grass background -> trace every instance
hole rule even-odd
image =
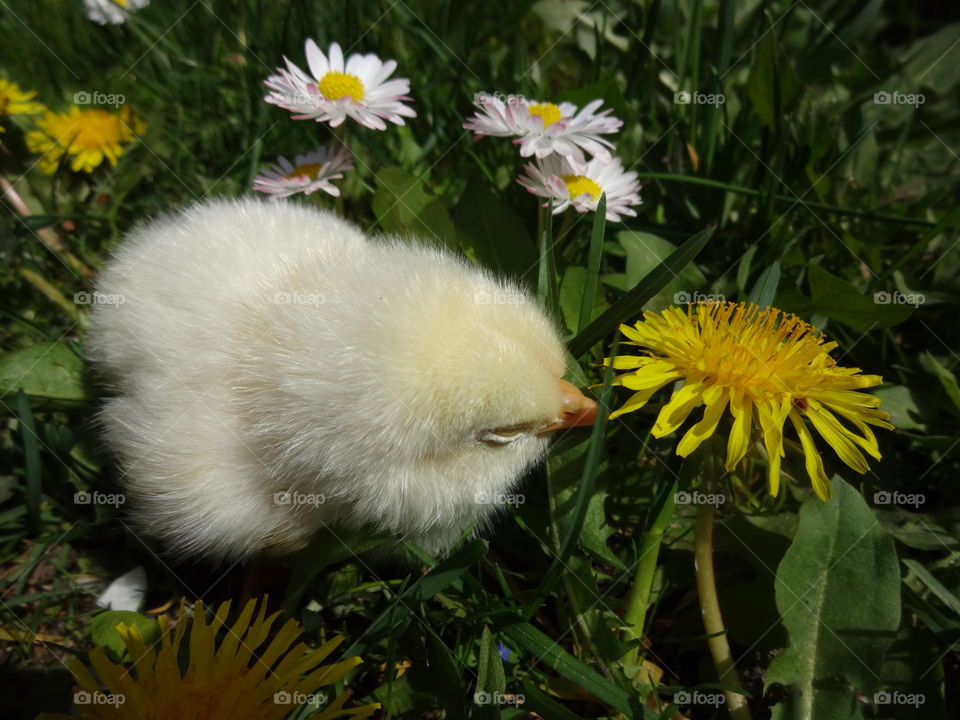
[[[206,197],[247,194],[254,173],[277,154],[294,155],[329,139],[329,130],[262,102],[262,80],[286,55],[302,66],[305,37],[395,59],[411,82],[418,118],[381,134],[351,125],[347,138],[359,167],[343,184],[346,214],[365,228],[433,235],[484,264],[536,284],[536,206],[514,181],[521,164],[512,144],[490,138],[475,144],[461,125],[478,90],[583,102],[601,96],[626,123],[615,141],[625,164],[641,173],[644,202],[636,219],[606,228],[592,313],[597,316],[696,232],[713,225],[714,233],[695,261],[671,272],[647,306],[661,309],[679,293],[764,298],[815,323],[839,342],[842,362],[885,377],[880,394],[898,430],[879,436],[884,459],[863,477],[844,475],[865,497],[877,526],[897,542],[900,620],[890,649],[860,686],[858,658],[837,648],[833,659],[852,697],[873,698],[868,685],[923,694],[928,718],[956,716],[960,579],[957,558],[960,391],[957,386],[958,196],[960,22],[956,10],[935,2],[487,2],[156,2],[117,28],[87,21],[80,2],[2,2],[0,71],[56,110],[68,107],[76,91],[121,93],[149,127],[113,169],[43,176],[23,146],[24,118],[5,124],[0,171],[32,208],[32,218],[19,217],[5,200],[0,217],[2,379],[0,448],[0,536],[3,700],[12,718],[68,703],[70,682],[59,660],[89,645],[93,598],[105,582],[140,563],[150,578],[147,608],[186,596],[225,597],[236,591],[237,570],[168,562],[125,530],[121,513],[72,503],[77,489],[116,490],[117,476],[88,425],[97,392],[85,384],[79,319],[38,289],[38,277],[69,298],[92,283],[38,243],[37,232],[54,231],[84,264],[96,270],[132,223]],[[528,501],[506,514],[488,543],[470,542],[425,576],[407,566],[374,566],[347,553],[297,564],[319,571],[284,599],[315,637],[342,631],[367,660],[353,680],[358,696],[374,693],[389,717],[494,717],[498,710],[470,702],[475,689],[498,686],[526,695],[525,708],[550,718],[613,716],[614,699],[640,694],[618,661],[623,649],[619,626],[642,536],[662,510],[675,473],[686,478],[670,442],[649,439],[653,409],[609,425],[601,454],[584,434],[567,438],[521,488]],[[730,636],[756,717],[768,717],[784,690],[763,687],[764,672],[789,640],[776,606],[774,573],[797,532],[797,511],[809,492],[801,464],[788,455],[785,470],[799,480],[777,501],[765,497],[762,460],[724,479],[728,496],[717,531],[717,565]],[[664,686],[692,688],[713,682],[695,595],[690,538],[693,515],[678,507],[669,524],[644,629]],[[560,314],[572,338],[579,326],[592,216],[555,219]],[[914,708],[857,702],[844,717],[913,717]],[[510,648],[502,682],[482,668],[496,641]],[[920,507],[882,505],[873,493],[893,490],[924,495]],[[600,382],[596,364],[612,335],[579,357],[584,380]],[[721,106],[676,103],[681,90],[725,95]],[[924,95],[922,106],[876,103],[879,92]],[[584,530],[564,553],[557,539],[580,517]],[[875,293],[923,296],[913,305],[876,302]],[[399,680],[386,669],[405,659],[413,664]],[[725,712],[697,705],[685,713],[698,718]],[[874,589],[850,586],[840,605]],[[30,348],[58,348],[38,365]]]

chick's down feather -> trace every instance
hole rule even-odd
[[[147,223],[129,234],[103,272],[96,290],[116,302],[94,304],[87,351],[110,395],[100,415],[107,443],[118,459],[136,528],[158,538],[173,552],[234,560],[260,551],[286,553],[304,546],[319,527],[368,529],[407,537],[431,552],[443,551],[473,523],[484,518],[546,448],[546,431],[593,404],[562,380],[565,356],[553,324],[524,292],[444,251],[394,238],[366,238],[356,227],[332,214],[294,204],[248,200],[206,202]]]

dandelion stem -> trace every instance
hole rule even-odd
[[[718,599],[713,562],[713,534],[715,511],[714,505],[707,503],[700,503],[697,508],[697,512],[694,537],[694,546],[697,589],[705,628],[708,635],[708,646],[720,682],[726,685],[742,689],[737,673],[724,626]],[[731,691],[724,691],[727,706],[732,720],[752,720],[746,698],[743,694]]]

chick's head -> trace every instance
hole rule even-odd
[[[304,274],[290,280],[304,289],[323,281],[329,301],[312,316],[292,307],[288,315],[271,317],[273,340],[268,347],[285,348],[279,357],[281,365],[296,357],[315,358],[315,367],[281,367],[282,382],[276,384],[291,396],[279,405],[298,405],[305,413],[285,415],[276,446],[279,462],[300,467],[302,476],[327,479],[325,491],[351,504],[353,521],[412,536],[429,549],[441,549],[473,521],[491,513],[496,502],[545,451],[551,431],[592,421],[597,405],[564,379],[565,353],[554,324],[524,291],[445,253],[397,242],[381,244],[353,278],[345,266],[334,283]],[[261,408],[276,405],[260,395],[255,404]],[[266,368],[263,349],[258,355],[258,369]],[[291,343],[304,345],[292,353]],[[335,367],[335,382],[328,381]]]

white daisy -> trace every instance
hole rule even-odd
[[[612,143],[599,136],[617,132],[623,124],[617,117],[609,117],[610,109],[595,113],[604,101],[598,99],[589,103],[578,112],[575,104],[564,102],[559,105],[527,100],[521,97],[509,96],[506,100],[481,92],[473,104],[482,111],[462,125],[466,129],[474,131],[478,138],[486,136],[506,137],[518,136],[514,143],[519,144],[522,157],[534,156],[541,158],[556,153],[578,161],[584,161],[583,150],[602,160],[609,160]]]
[[[596,210],[601,195],[606,194],[606,220],[614,222],[620,221],[622,215],[637,216],[631,206],[642,204],[639,192],[640,187],[636,172],[625,172],[619,157],[608,162],[595,158],[585,163],[570,160],[561,156],[553,155],[524,165],[526,175],[518,178],[518,182],[533,194],[554,200],[553,214],[561,213],[570,205],[580,214]]]
[[[269,76],[264,84],[272,91],[264,97],[266,101],[295,113],[293,119],[314,119],[319,122],[327,122],[333,127],[340,125],[348,116],[367,127],[380,130],[386,129],[385,119],[400,126],[405,124],[404,117],[416,117],[416,112],[401,101],[412,100],[407,95],[410,87],[408,78],[397,78],[385,81],[398,66],[394,60],[383,62],[375,55],[352,54],[345,62],[338,43],[332,43],[329,49],[329,59],[310,38],[306,43],[306,57],[312,77],[284,57],[288,69],[277,68],[278,74]]]
[[[128,15],[131,11],[140,9],[149,5],[149,0],[84,0],[87,17],[91,20],[100,24],[120,24],[126,21]]]
[[[281,197],[287,197],[299,193],[310,194],[318,190],[322,190],[333,196],[340,196],[340,191],[331,181],[344,177],[342,172],[354,169],[349,151],[341,146],[337,151],[327,147],[321,147],[309,153],[297,155],[292,163],[285,157],[278,157],[275,165],[261,171],[253,181],[253,190]]]

